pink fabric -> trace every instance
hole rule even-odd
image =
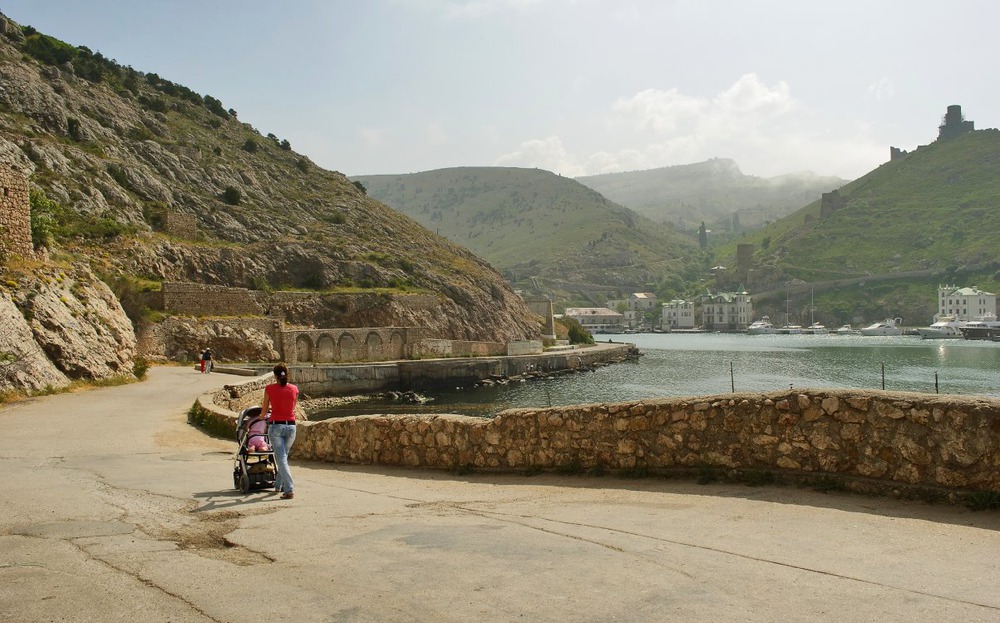
[[[294,408],[299,391],[297,387],[290,383],[282,386],[278,383],[266,385],[265,390],[270,404],[271,412],[270,418],[272,422],[277,421],[289,421],[294,420]]]
[[[247,446],[247,450],[253,452],[263,452],[270,451],[272,447],[268,444],[267,429],[267,423],[262,419],[254,422],[250,427],[248,433]]]

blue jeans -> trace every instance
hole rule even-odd
[[[287,493],[293,492],[294,486],[288,463],[288,456],[296,436],[296,426],[285,424],[271,424],[268,429],[268,438],[275,455],[277,472],[275,483],[275,489]]]

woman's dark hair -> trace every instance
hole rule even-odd
[[[275,377],[279,384],[283,386],[288,383],[288,371],[287,367],[284,363],[280,363],[273,367],[273,373]]]

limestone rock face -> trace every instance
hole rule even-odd
[[[90,380],[132,375],[136,352],[136,340],[132,325],[114,294],[84,265],[76,265],[71,268],[37,267],[30,273],[21,273],[17,281],[7,281],[0,296],[0,352],[9,353],[13,360],[8,366],[3,386],[36,391],[47,386],[61,387],[76,379]]]

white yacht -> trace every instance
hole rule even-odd
[[[850,335],[858,333],[858,331],[852,328],[851,324],[845,324],[833,332],[839,335]]]
[[[867,336],[897,336],[902,335],[902,329],[899,325],[901,318],[888,318],[884,320],[860,329],[860,334]]]
[[[963,335],[960,329],[968,323],[958,320],[953,316],[940,316],[937,320],[927,327],[918,328],[917,331],[922,339],[962,339]]]
[[[783,326],[775,330],[776,333],[781,334],[800,334],[804,333],[804,329],[799,325],[783,325]]]
[[[758,320],[750,324],[747,329],[747,334],[771,334],[775,333],[775,329],[770,321],[768,316],[764,315]]]
[[[806,327],[803,331],[804,333],[813,334],[826,334],[830,332],[827,327],[820,323],[815,322]]]

